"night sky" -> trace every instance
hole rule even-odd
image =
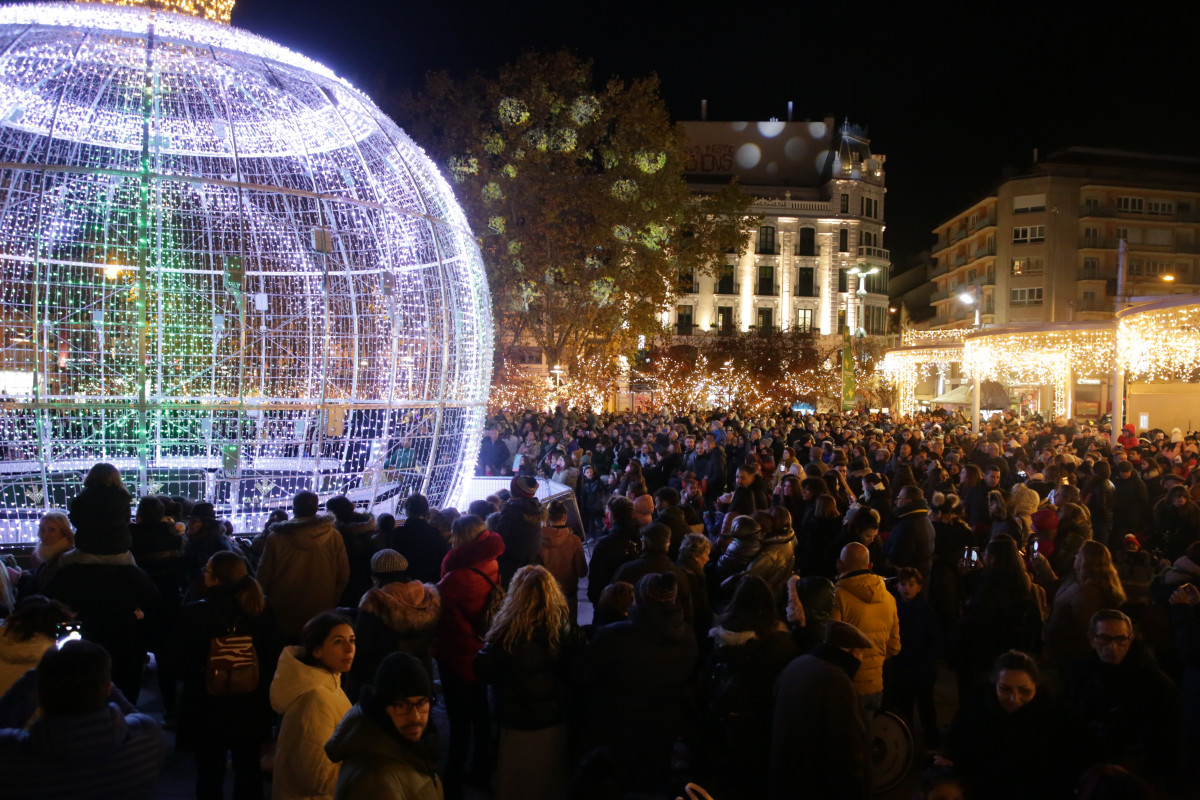
[[[709,120],[785,119],[787,100],[795,101],[795,120],[832,114],[868,126],[873,150],[889,157],[886,244],[897,268],[932,241],[931,228],[998,182],[1005,171],[1026,169],[1036,146],[1043,155],[1070,144],[1200,156],[1198,69],[1193,40],[1200,14],[1169,12],[1167,3],[1026,5],[1010,3],[989,9],[982,4],[757,3],[557,2],[383,2],[379,0],[238,0],[233,22],[321,61],[363,89],[418,87],[427,70],[491,70],[525,50],[567,47],[595,61],[597,77],[657,74],[675,120],[698,119],[701,98],[708,98]],[[391,109],[403,127],[403,109]]]

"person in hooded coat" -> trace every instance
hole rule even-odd
[[[345,494],[327,500],[326,511],[335,517],[334,526],[340,535],[346,548],[349,571],[349,579],[339,598],[339,605],[353,606],[372,585],[370,565],[371,558],[379,548],[376,540],[378,529],[375,516],[357,512],[354,504]]]
[[[381,662],[370,683],[362,688],[358,701],[344,716],[324,748],[329,761],[340,765],[334,800],[443,800],[444,785],[437,776],[433,737],[427,734],[432,687],[429,677],[418,660],[404,653],[393,653]]]
[[[350,672],[342,679],[350,696],[357,697],[360,688],[369,684],[383,659],[393,652],[403,652],[418,658],[432,679],[433,673],[432,649],[442,610],[441,598],[436,586],[409,579],[406,559],[396,551],[384,549],[376,552],[370,561],[374,587],[366,591],[359,602],[355,621],[356,643],[356,657]]]
[[[851,624],[832,620],[826,629],[824,642],[788,664],[775,682],[770,755],[766,797],[770,800],[792,800],[799,796],[814,800],[866,800],[871,796],[870,763],[870,739],[862,705],[853,682],[860,665],[861,654],[872,647],[871,640]]]
[[[861,657],[862,664],[854,678],[855,687],[869,707],[878,708],[883,689],[883,662],[901,651],[899,619],[895,598],[888,591],[884,580],[870,571],[872,566],[867,548],[858,543],[851,543],[844,548],[838,562],[839,577],[836,583],[832,619],[848,622],[869,638],[873,645]]]
[[[418,493],[411,495],[404,500],[405,516],[404,524],[395,528],[386,543],[387,547],[404,555],[409,564],[408,571],[412,579],[429,584],[435,584],[440,580],[442,563],[450,548],[449,544],[439,531],[429,523],[430,507],[426,497]]]
[[[637,584],[635,605],[630,609],[629,620],[600,627],[575,666],[575,677],[586,703],[580,733],[583,754],[598,746],[608,748],[618,769],[617,781],[623,793],[638,791],[652,793],[664,791],[668,784],[673,746],[686,729],[686,719],[691,706],[691,677],[697,657],[697,642],[677,603],[677,584],[674,572],[645,575]]]
[[[318,515],[318,497],[310,491],[300,491],[293,499],[294,518],[271,526],[266,541],[257,577],[276,609],[285,641],[298,641],[304,624],[316,614],[334,609],[349,578],[349,565],[345,545],[334,527],[332,516]]]
[[[900,490],[897,496],[894,523],[885,546],[885,553],[892,568],[912,567],[920,571],[924,582],[929,580],[932,568],[935,540],[935,531],[929,516],[930,512],[922,490],[916,486],[906,486]]]

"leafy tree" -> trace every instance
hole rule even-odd
[[[543,349],[549,364],[566,364],[629,350],[637,335],[661,332],[657,312],[666,304],[683,272],[712,269],[725,252],[744,248],[750,200],[734,183],[698,197],[689,193],[682,172],[685,156],[681,132],[670,122],[654,76],[627,81],[612,77],[601,89],[594,86],[591,64],[565,51],[551,54],[527,53],[492,76],[476,74],[460,80],[443,73],[430,75],[422,92],[403,100],[397,116],[448,173],[481,245],[493,295],[501,352],[527,335]]]

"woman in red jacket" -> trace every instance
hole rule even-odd
[[[482,618],[489,593],[500,583],[500,572],[496,559],[504,550],[504,542],[498,534],[488,531],[484,522],[477,516],[468,514],[455,519],[451,531],[451,550],[442,562],[442,577],[438,585],[443,611],[434,645],[434,655],[438,663],[450,729],[449,757],[446,771],[447,797],[461,796],[460,778],[471,754],[471,768],[464,773],[472,784],[487,784],[490,771],[488,760],[491,726],[486,683],[477,680],[473,667],[474,656],[483,646]]]

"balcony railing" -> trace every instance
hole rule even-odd
[[[1079,247],[1082,249],[1116,249],[1118,240],[1110,238],[1085,236],[1080,239]]]
[[[990,256],[994,256],[996,253],[996,248],[994,243],[977,248],[973,251],[972,258],[974,259],[978,259]]]
[[[715,294],[722,295],[733,295],[740,294],[740,285],[735,282],[731,279],[721,279],[717,281],[715,289]]]
[[[795,245],[793,254],[795,257],[810,258],[815,258],[819,256],[821,247],[815,247],[809,248],[814,252],[802,252],[803,248],[799,245]]]
[[[797,285],[794,292],[794,296],[799,297],[820,297],[820,289],[819,285],[814,284],[811,286],[801,286]]]
[[[930,298],[930,304],[950,298],[951,290],[941,290],[933,293]]]
[[[969,231],[976,231],[986,227],[995,226],[997,221],[996,216],[992,215],[990,216],[978,219],[974,224],[969,225]]]
[[[867,246],[859,246],[857,250],[857,256],[862,257],[876,259],[890,262],[890,251],[883,248]]]
[[[697,327],[689,321],[685,322],[681,321],[676,323],[675,328],[676,335],[687,336],[695,335]]]
[[[776,296],[778,293],[778,286],[772,281],[759,281],[756,287],[756,294],[762,296]]]
[[[761,255],[780,255],[780,245],[777,243],[773,245],[763,245],[761,244],[756,247],[756,254]]]

